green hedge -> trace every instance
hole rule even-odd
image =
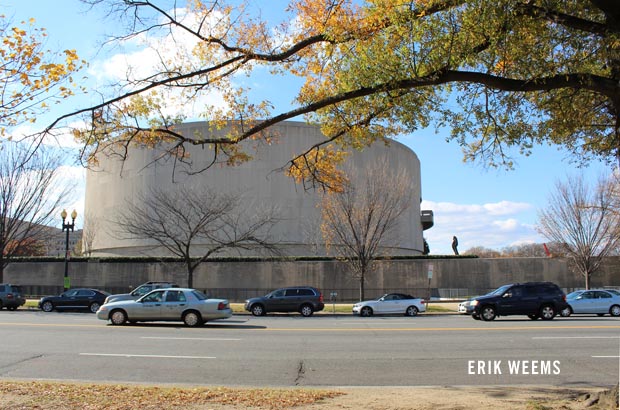
[[[143,263],[158,263],[156,262],[181,263],[185,261],[181,258],[175,257],[146,257],[138,256],[136,257],[71,257],[70,262],[77,262],[106,263],[132,263],[136,262]],[[293,256],[289,257],[217,257],[208,259],[207,262],[280,262],[303,261],[336,261],[341,259],[336,257],[312,256]],[[464,259],[479,258],[475,255],[427,255],[423,256],[401,256],[379,257],[375,260],[417,260],[458,259]],[[20,257],[10,259],[10,263],[31,262],[64,262],[64,257]]]

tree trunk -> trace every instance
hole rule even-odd
[[[362,269],[362,271],[360,274],[360,281],[359,285],[360,297],[360,301],[366,300],[365,299],[365,269]]]
[[[193,288],[193,273],[195,268],[196,267],[192,265],[191,261],[187,261],[187,268],[188,272],[187,283],[187,287],[189,288]]]
[[[4,251],[4,247],[0,249],[0,283],[3,283],[4,281],[4,270],[5,266]]]

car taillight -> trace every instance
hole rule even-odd
[[[421,300],[420,302],[421,304],[425,304],[427,302],[425,300]]]
[[[223,310],[228,308],[228,307],[227,303],[221,302],[219,302],[218,306],[218,310]]]
[[[7,295],[7,299],[12,299],[13,298],[13,294],[9,293]]]
[[[323,302],[323,297],[322,293],[319,293],[319,302],[323,303],[321,302]]]
[[[566,301],[566,295],[563,295],[562,298],[565,303]]]

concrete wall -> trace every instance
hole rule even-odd
[[[383,292],[396,291],[406,292],[427,297],[429,285],[428,275],[429,264],[433,264],[433,275],[430,285],[433,296],[461,298],[485,292],[506,283],[530,281],[551,281],[568,290],[583,287],[583,279],[569,271],[565,260],[552,258],[472,259],[467,258],[451,258],[447,259],[419,259],[380,261],[374,273],[368,277],[366,297],[380,296]],[[202,264],[194,275],[195,288],[208,290],[211,295],[237,300],[263,293],[274,288],[302,284],[313,285],[321,289],[328,300],[330,292],[338,292],[337,301],[357,300],[358,284],[347,272],[346,264],[336,261],[286,261],[240,262],[216,261]],[[72,287],[95,287],[118,293],[150,280],[171,280],[182,286],[186,284],[186,272],[181,263],[100,263],[96,260],[70,262],[69,271]],[[4,281],[24,286],[26,291],[35,294],[57,293],[63,284],[64,262],[17,262],[9,265],[5,271]],[[620,256],[607,259],[601,271],[593,277],[592,287],[620,286]]]

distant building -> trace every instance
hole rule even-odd
[[[43,225],[31,225],[27,222],[21,221],[17,229],[19,233],[17,237],[23,236],[26,229],[29,228],[31,233],[27,236],[37,243],[37,251],[43,251],[43,254],[29,255],[19,255],[22,256],[39,256],[64,257],[66,242],[66,233],[59,228]],[[69,249],[72,255],[76,255],[76,246],[81,242],[82,236],[82,230],[69,231]]]
[[[187,145],[187,153],[192,161],[191,165],[172,160],[159,159],[162,153],[159,149],[130,148],[124,162],[117,156],[98,156],[98,165],[87,172],[85,207],[85,227],[88,231],[89,220],[97,228],[89,247],[93,256],[149,255],[154,256],[166,256],[166,251],[153,241],[140,239],[118,239],[113,222],[121,207],[140,201],[138,193],[147,192],[152,187],[165,188],[180,184],[198,188],[206,186],[219,191],[243,192],[258,202],[276,206],[280,213],[281,220],[272,232],[285,255],[325,255],[319,228],[321,217],[317,204],[320,197],[313,191],[306,191],[291,178],[279,171],[296,155],[303,153],[315,144],[325,140],[318,127],[299,122],[284,122],[269,128],[276,135],[272,144],[261,144],[254,141],[247,141],[252,152],[253,159],[238,166],[217,165],[198,173],[213,161],[213,150],[206,147]],[[423,230],[433,226],[432,211],[420,211],[421,193],[420,162],[414,151],[394,140],[389,145],[375,144],[361,152],[354,151],[347,163],[354,169],[362,169],[379,160],[389,170],[406,170],[410,176],[410,187],[414,201],[398,225],[399,243],[383,251],[390,254],[405,255],[420,255],[424,253]],[[200,135],[209,135],[209,128],[206,122],[191,122],[177,126],[176,131],[195,138]]]
[[[47,251],[47,256],[53,256],[64,257],[66,244],[66,232],[61,231],[61,229],[50,227],[50,235],[45,240]],[[74,231],[69,231],[69,250],[72,256],[76,254],[76,248],[82,239],[82,235],[83,231],[79,228]]]

